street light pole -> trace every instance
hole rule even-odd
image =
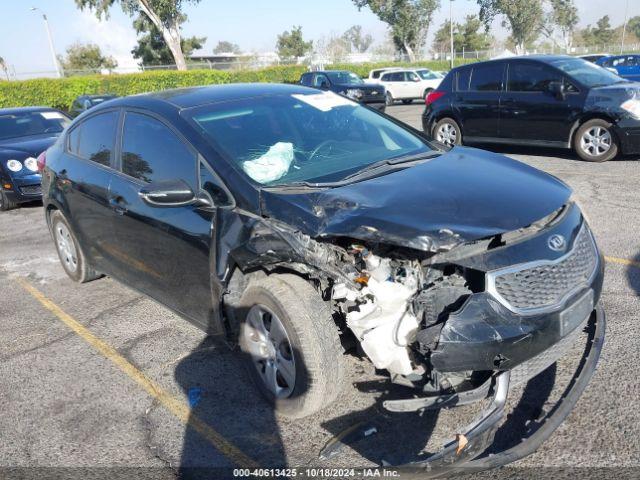
[[[625,36],[627,23],[628,19],[628,12],[629,0],[627,0],[626,4],[625,13],[625,20],[623,26],[622,39],[621,37],[620,54],[624,53],[623,52],[623,49]]]
[[[453,0],[450,0],[450,58],[450,68],[453,69],[454,67],[454,53],[455,55],[454,48],[453,33],[452,12],[452,8]]]
[[[31,7],[30,10],[33,11],[39,11],[42,15],[44,22],[49,44],[51,54],[54,65],[58,78],[62,78],[63,75],[56,55],[53,39],[51,32],[46,14],[36,7]]]

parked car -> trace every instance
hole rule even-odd
[[[354,73],[347,71],[316,71],[302,74],[299,84],[322,90],[331,91],[348,97],[370,107],[383,111],[385,110],[385,90],[383,86],[365,84],[363,80]]]
[[[428,69],[401,69],[383,72],[377,83],[384,86],[386,90],[386,102],[387,106],[394,104],[396,100],[401,100],[404,104],[408,104],[417,99],[424,100],[429,93],[438,87],[442,79]]]
[[[75,117],[94,106],[117,97],[114,95],[83,95],[76,98],[73,102],[70,111],[71,116]]]
[[[386,67],[382,68],[374,69],[370,70],[367,80],[371,82],[377,81],[383,73],[390,71],[396,70],[400,70],[402,68],[400,67]]]
[[[248,84],[190,88],[122,98],[93,108],[75,121],[42,158],[45,213],[63,266],[70,278],[82,283],[106,274],[158,300],[209,333],[239,343],[242,357],[257,387],[281,414],[298,417],[316,412],[336,399],[347,376],[343,345],[358,345],[374,365],[407,387],[406,397],[385,402],[383,407],[394,412],[440,408],[494,398],[475,423],[455,430],[465,442],[449,442],[441,451],[418,462],[432,473],[475,458],[490,444],[503,416],[509,389],[550,366],[587,330],[583,362],[557,406],[531,420],[535,436],[510,450],[471,462],[475,466],[504,464],[530,453],[560,425],[586,386],[596,366],[604,334],[604,318],[600,300],[604,265],[589,227],[566,184],[545,173],[498,154],[463,147],[441,148],[401,123],[337,94],[294,85]]]
[[[424,132],[436,140],[450,145],[465,143],[497,143],[539,146],[573,149],[584,160],[598,162],[610,160],[620,154],[640,154],[640,105],[638,94],[640,85],[623,80],[618,76],[582,59],[566,56],[527,56],[482,62],[456,68],[444,79],[440,87],[428,96],[422,119]]]
[[[590,54],[578,56],[578,57],[590,62],[595,63],[599,60],[610,56],[610,54],[606,53],[602,53],[598,54]]]
[[[16,108],[0,109],[0,211],[6,211],[22,203],[30,202],[41,198],[41,179],[38,169],[36,157],[54,143],[56,139],[70,121],[68,117],[60,111],[46,107],[27,107],[25,108]]]
[[[633,81],[640,81],[640,55],[637,54],[610,56],[599,59],[596,64],[608,69],[615,70],[620,77]]]

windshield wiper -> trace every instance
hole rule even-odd
[[[368,165],[354,173],[344,178],[342,181],[346,181],[367,176],[375,171],[380,170],[385,171],[390,168],[393,168],[399,165],[404,165],[410,163],[418,162],[439,156],[443,152],[435,151],[425,153],[406,155],[385,159]]]

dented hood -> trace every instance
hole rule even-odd
[[[558,209],[568,201],[571,191],[565,184],[550,175],[501,155],[471,148],[457,147],[446,153],[418,165],[368,180],[327,190],[306,192],[269,189],[262,190],[262,215],[283,221],[313,238],[343,236],[363,240],[397,245],[428,251],[447,250],[461,243],[525,227]]]

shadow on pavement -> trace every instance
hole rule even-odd
[[[640,265],[640,252],[632,260],[636,265],[630,265],[626,267],[626,273],[628,282],[635,295],[640,297],[640,267],[637,265]]]

